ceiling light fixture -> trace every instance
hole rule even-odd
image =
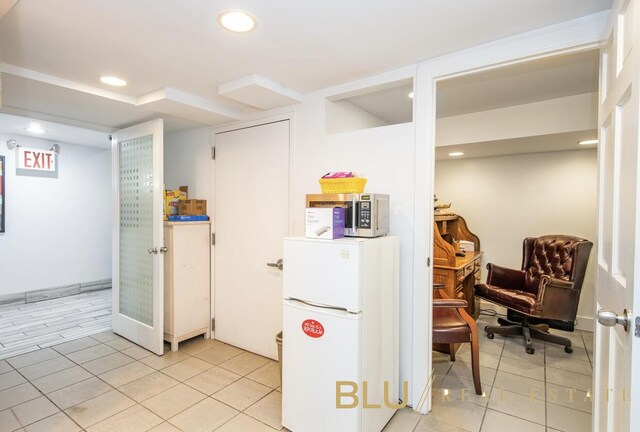
[[[452,157],[457,157],[462,156],[465,154],[462,152],[452,152],[448,154],[448,155]]]
[[[112,76],[104,76],[100,78],[101,82],[108,85],[121,87],[127,85],[127,83],[125,80]]]
[[[254,17],[245,11],[237,10],[227,10],[222,12],[218,16],[218,23],[224,28],[232,32],[243,33],[249,32],[255,29],[256,25],[256,21]]]
[[[41,134],[45,133],[45,130],[37,123],[31,123],[29,127],[25,129],[28,131],[28,132],[36,134]]]
[[[409,93],[408,96],[409,98],[413,99],[414,97],[414,93],[413,91]]]
[[[581,145],[588,145],[597,144],[598,142],[598,140],[596,139],[591,139],[587,140],[584,140],[578,141],[578,144]]]

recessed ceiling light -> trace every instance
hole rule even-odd
[[[413,99],[414,97],[414,92],[410,92],[408,95],[409,98]]]
[[[234,32],[243,33],[252,31],[256,26],[256,21],[254,17],[245,11],[239,10],[227,10],[222,12],[218,16],[218,21],[221,26],[230,31]]]
[[[25,129],[29,132],[36,134],[41,134],[45,133],[45,131],[39,124],[35,123],[31,123],[29,127]]]
[[[105,84],[113,86],[119,86],[119,87],[128,85],[126,84],[128,83],[124,80],[116,77],[110,76],[104,76],[100,78],[100,81]]]
[[[448,155],[452,157],[457,157],[462,156],[465,154],[462,152],[452,152],[448,154]]]
[[[596,139],[591,139],[587,140],[584,140],[578,141],[578,144],[581,145],[588,145],[597,144],[598,142],[598,140]]]

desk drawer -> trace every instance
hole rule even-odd
[[[464,274],[464,278],[465,277],[472,274],[475,270],[474,265],[474,263],[470,263],[466,265],[463,270]]]
[[[455,275],[456,287],[462,284],[466,276],[465,269],[463,269],[458,271],[457,271]]]

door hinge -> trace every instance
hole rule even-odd
[[[636,316],[635,321],[635,330],[634,332],[635,336],[640,338],[640,316]]]
[[[211,156],[214,161],[216,158],[216,149],[215,147],[211,147]]]
[[[211,331],[215,331],[215,318],[212,318],[211,323]]]
[[[427,267],[430,267],[431,263],[431,259],[429,256],[427,259]]]
[[[215,233],[212,233],[211,236],[211,244],[214,245],[215,245]]]

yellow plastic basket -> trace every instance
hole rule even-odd
[[[358,193],[363,193],[367,180],[366,178],[352,177],[348,178],[327,179],[321,178],[319,180],[323,194],[335,194]]]

